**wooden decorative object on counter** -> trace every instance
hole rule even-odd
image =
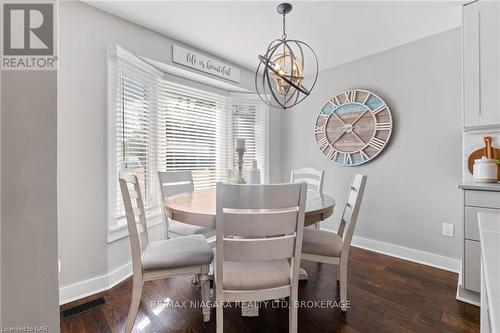
[[[485,143],[485,147],[476,150],[469,155],[468,160],[468,169],[471,174],[473,173],[474,160],[480,159],[484,156],[490,159],[500,159],[500,149],[491,146],[492,138],[489,136],[484,137],[484,138]],[[498,170],[497,175],[498,173],[498,179],[500,182],[500,165],[497,165]]]

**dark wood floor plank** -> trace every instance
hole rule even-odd
[[[337,308],[300,307],[299,312],[299,331],[307,333],[326,332],[425,332],[479,332],[479,308],[455,300],[457,274],[391,257],[358,248],[352,248],[349,257],[348,282],[348,298],[351,302],[351,308],[344,314]],[[191,284],[189,276],[144,283],[142,300],[136,323],[136,332],[216,332],[215,308],[209,323],[202,323],[201,308],[189,306],[189,302],[200,302],[201,297],[199,288]],[[103,295],[108,300],[107,304],[88,313],[61,321],[61,332],[89,332],[122,332],[127,317],[132,285],[129,279],[107,291],[63,306],[61,310]],[[234,305],[224,310],[224,328],[226,333],[239,332],[288,332],[288,310],[270,302],[261,305],[259,318],[242,318],[240,308]],[[305,305],[315,305],[314,301],[338,301],[339,293],[335,266],[303,261],[303,266],[309,274],[309,280],[299,282],[299,299]],[[167,300],[171,302],[162,307],[158,304]],[[184,301],[188,306],[182,306]]]
[[[75,319],[61,321],[61,332],[84,333],[86,332],[86,331],[80,318],[73,318]]]
[[[96,309],[85,313],[77,317],[72,318],[79,318],[82,322],[86,332],[105,333],[111,333],[112,331],[108,324],[104,315],[101,308]],[[67,320],[72,320],[71,318]]]

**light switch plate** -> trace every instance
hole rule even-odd
[[[450,223],[443,223],[442,226],[442,235],[446,237],[450,237],[453,238],[454,236],[454,225]]]

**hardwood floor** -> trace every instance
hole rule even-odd
[[[479,308],[456,300],[457,274],[360,249],[351,247],[348,272],[348,298],[351,302],[351,308],[344,314],[337,308],[300,307],[298,323],[300,332],[475,332],[479,332]],[[136,321],[137,332],[215,332],[215,308],[210,322],[204,325],[200,308],[182,307],[182,302],[201,301],[200,291],[191,284],[191,279],[187,277],[147,282],[144,286],[141,306]],[[131,278],[110,290],[79,301],[64,305],[62,310],[100,296],[106,297],[108,303],[100,308],[84,314],[61,321],[61,332],[122,332],[129,307],[131,287]],[[270,302],[266,308],[261,308],[259,318],[242,318],[240,310],[234,306],[224,311],[224,332],[288,332],[288,310]],[[303,261],[303,266],[309,275],[309,280],[299,282],[299,301],[334,301],[339,299],[338,287],[335,278],[334,266]],[[170,306],[156,306],[155,302],[161,302],[170,298]]]

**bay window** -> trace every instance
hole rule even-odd
[[[134,173],[139,178],[146,208],[151,217],[159,214],[160,201],[157,180],[157,171],[169,171],[192,170],[195,189],[213,188],[217,181],[227,181],[228,171],[235,168],[237,157],[234,153],[234,138],[246,138],[245,168],[251,168],[251,160],[257,160],[258,167],[262,170],[262,182],[267,181],[267,113],[263,104],[250,95],[234,97],[228,92],[213,93],[213,89],[201,89],[192,87],[188,84],[179,84],[176,78],[159,70],[142,59],[119,47],[114,47],[108,51],[108,213],[110,231],[121,229],[126,225],[118,178],[121,172]]]

